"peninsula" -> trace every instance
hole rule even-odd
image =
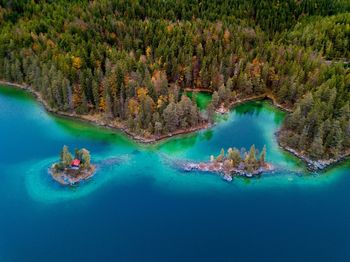
[[[219,155],[215,157],[214,155],[210,155],[210,161],[197,163],[193,162],[189,162],[182,165],[181,168],[186,171],[198,171],[216,173],[222,175],[224,179],[231,182],[234,176],[238,176],[251,177],[259,175],[265,172],[269,172],[274,170],[273,166],[265,161],[266,155],[266,149],[265,145],[260,155],[253,144],[248,152],[243,147],[240,151],[236,148],[229,148],[225,154],[225,149],[222,149]]]
[[[79,150],[77,148],[75,151],[75,155],[74,159],[67,146],[64,146],[61,152],[60,159],[59,163],[54,163],[49,170],[49,172],[54,180],[63,185],[73,185],[90,178],[95,174],[96,167],[90,163],[91,158],[90,153],[87,149],[83,148]]]

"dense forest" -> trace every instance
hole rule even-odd
[[[172,1],[168,0],[60,1],[0,1],[0,79],[29,85],[43,96],[51,108],[64,112],[93,115],[106,121],[123,123],[132,133],[146,137],[159,136],[211,122],[214,110],[223,104],[228,105],[238,99],[267,93],[275,97],[277,102],[294,111],[287,118],[279,134],[281,143],[301,151],[315,159],[334,157],[350,149],[350,73],[348,68],[350,44],[350,3],[345,0],[260,0],[224,0],[218,1],[180,0]],[[213,92],[213,99],[206,111],[200,111],[194,102],[185,95],[185,89],[204,88]]]
[[[350,59],[350,13],[346,13],[323,18],[318,16],[310,18],[296,25],[294,29],[290,32],[285,33],[285,38],[287,42],[312,48],[314,50],[319,52],[327,59]]]

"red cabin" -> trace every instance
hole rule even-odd
[[[79,167],[80,166],[80,162],[82,162],[78,159],[75,159],[71,162],[71,166],[74,167]]]

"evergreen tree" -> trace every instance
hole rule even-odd
[[[215,91],[212,96],[212,100],[211,102],[213,107],[216,108],[217,108],[220,102],[220,98],[218,92]]]
[[[82,167],[86,169],[90,169],[91,165],[91,159],[90,152],[84,148],[80,150],[80,158],[82,162]]]
[[[73,158],[72,157],[71,153],[69,151],[68,147],[65,145],[62,150],[60,156],[60,163],[61,163],[63,167],[68,167],[71,163]]]
[[[266,156],[266,146],[265,144],[261,152],[259,160],[260,164],[260,165],[264,165],[265,164]]]
[[[310,154],[314,159],[318,159],[323,157],[322,156],[324,155],[324,150],[322,137],[321,137],[319,133],[314,139],[311,145],[310,150]]]

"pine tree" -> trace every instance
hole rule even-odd
[[[255,145],[253,144],[250,148],[250,149],[244,160],[246,167],[249,172],[253,171],[257,166],[256,153]]]
[[[320,134],[318,134],[314,139],[312,143],[311,142],[310,151],[310,156],[315,159],[317,159],[321,158],[324,154],[323,140]]]
[[[217,156],[216,161],[221,162],[223,161],[225,156],[225,152],[223,148],[222,148],[219,155]]]
[[[212,96],[212,100],[211,102],[214,108],[217,108],[219,106],[220,98],[218,92],[215,91]]]
[[[71,153],[69,151],[68,147],[65,145],[64,145],[60,155],[60,161],[63,166],[64,167],[68,167],[71,163],[73,158],[72,157]]]
[[[155,135],[159,136],[162,132],[162,125],[161,123],[157,121],[156,123],[155,121],[154,131]]]
[[[199,114],[197,106],[193,105],[191,106],[190,115],[190,120],[191,126],[197,126],[199,121]]]
[[[266,145],[264,145],[262,152],[261,152],[259,160],[260,164],[260,165],[264,165],[265,164],[266,154]]]
[[[165,126],[168,131],[171,132],[172,132],[177,128],[179,120],[177,114],[176,110],[176,106],[172,101],[166,108],[163,113],[163,118],[165,122]]]
[[[207,118],[209,123],[212,124],[214,121],[215,114],[215,110],[213,104],[211,103],[209,103],[207,107]]]
[[[219,88],[218,93],[219,99],[219,103],[225,102],[228,98],[228,94],[226,93],[226,89],[224,85],[221,85]]]
[[[234,148],[235,149],[229,149],[228,152],[228,158],[233,161],[233,166],[236,167],[241,163],[242,159],[240,153],[238,149]]]
[[[80,151],[80,158],[82,162],[82,167],[86,169],[90,169],[91,165],[91,159],[90,152],[84,148],[83,147]]]

